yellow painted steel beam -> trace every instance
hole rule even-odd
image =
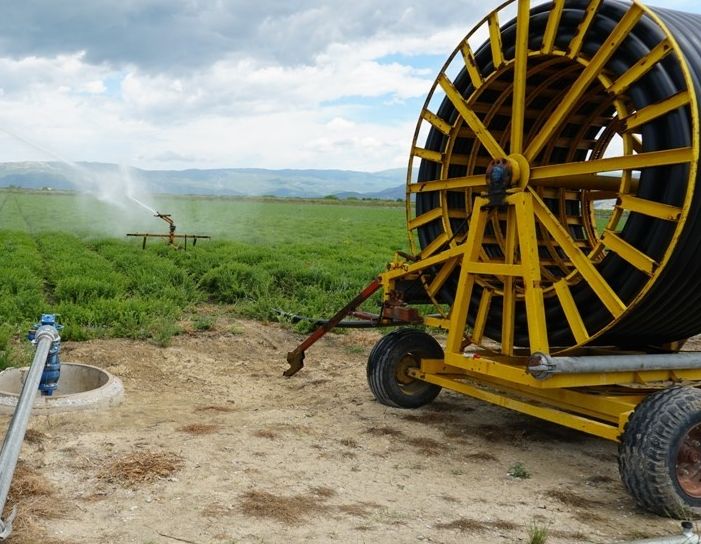
[[[613,316],[617,317],[625,311],[626,306],[616,294],[586,255],[575,244],[567,231],[537,195],[532,191],[533,198],[533,208],[538,219],[568,257],[579,273]]]
[[[450,326],[451,321],[448,319],[431,316],[426,316],[423,318],[423,322],[426,326],[448,330]]]
[[[475,90],[479,89],[484,84],[484,80],[478,67],[473,53],[467,41],[461,42],[460,48],[467,72]]]
[[[423,270],[436,265],[441,264],[450,259],[463,255],[467,249],[464,243],[455,247],[443,251],[436,255],[424,258],[414,263],[401,265],[401,268],[393,269],[383,273],[380,276],[388,281],[394,280]]]
[[[428,122],[435,128],[445,135],[450,134],[452,127],[451,125],[435,114],[427,109],[423,109],[421,115],[422,118]]]
[[[624,127],[623,131],[627,133],[635,130],[651,121],[669,113],[679,108],[689,105],[691,101],[691,97],[688,91],[683,91],[657,103],[649,105],[626,117],[622,120]]]
[[[471,262],[465,262],[461,265],[469,272],[476,275],[505,276],[519,277],[524,275],[524,266],[521,264],[506,264],[502,262],[487,262],[473,261]]]
[[[553,112],[548,120],[528,146],[524,154],[529,161],[534,160],[543,148],[553,137],[566,117],[573,109],[592,83],[597,79],[608,61],[631,30],[637,23],[645,12],[639,4],[633,4],[621,19],[608,37],[587,65]]]
[[[430,150],[418,147],[413,147],[412,154],[421,158],[434,162],[438,163],[442,163],[443,159],[443,155],[441,152],[437,151]]]
[[[472,188],[479,188],[486,187],[486,176],[483,174],[479,175],[450,178],[443,180],[436,180],[413,183],[408,186],[409,193],[417,193],[450,190],[456,190]]]
[[[589,335],[581,315],[578,309],[566,280],[563,279],[554,283],[553,286],[566,318],[577,344],[583,344],[589,339]]]
[[[543,180],[555,178],[564,178],[583,175],[624,170],[639,170],[643,168],[691,162],[694,158],[694,149],[689,147],[650,152],[579,162],[556,164],[531,168],[530,177],[530,183],[536,186]],[[604,176],[597,176],[604,179]]]
[[[602,242],[607,248],[615,253],[624,260],[636,268],[651,277],[659,265],[656,261],[640,251],[609,230],[605,230],[601,239]]]
[[[512,154],[521,154],[523,150],[526,101],[527,75],[530,8],[530,0],[517,0],[518,4],[516,35],[516,44],[514,68],[512,112],[511,119],[511,133],[510,150]]]
[[[421,215],[409,221],[407,225],[408,229],[412,230],[425,225],[433,221],[441,218],[443,213],[442,208],[434,208],[434,209]]]
[[[668,39],[664,39],[647,54],[643,57],[616,80],[606,91],[614,95],[619,95],[626,92],[630,86],[641,78],[646,74],[659,62],[672,52],[673,48],[671,43]]]
[[[479,344],[482,340],[484,333],[487,319],[493,296],[493,291],[489,289],[485,288],[482,293],[471,336],[474,343]]]
[[[475,201],[466,239],[464,255],[462,261],[460,275],[454,301],[450,311],[451,325],[448,334],[446,345],[446,349],[451,352],[457,352],[461,350],[470,302],[475,279],[474,274],[470,273],[465,265],[476,261],[480,253],[488,216],[488,211],[485,207],[488,202],[486,198],[478,197]]]
[[[550,54],[553,52],[555,45],[555,41],[557,34],[564,7],[565,0],[554,0],[553,5],[550,11],[543,39],[543,45],[541,51],[544,54]]]
[[[515,305],[514,278],[510,276],[504,277],[503,295],[501,349],[502,353],[509,355],[513,355],[514,341]],[[507,222],[504,246],[504,256],[506,264],[513,264],[515,259],[515,252],[517,236],[517,230],[515,212],[513,206],[509,206],[507,210]]]
[[[444,232],[442,232],[429,244],[424,248],[422,250],[419,256],[422,260],[426,259],[430,257],[440,250],[449,240],[450,238],[448,234]]]
[[[507,202],[514,206],[525,295],[526,313],[530,348],[532,352],[537,352],[549,353],[549,348],[544,307],[543,290],[541,286],[541,272],[538,248],[538,240],[535,225],[535,219],[533,198],[530,193],[520,192],[507,198]]]
[[[559,409],[573,412],[613,423],[619,423],[621,415],[633,410],[638,403],[645,398],[646,394],[630,395],[607,395],[600,392],[588,392],[586,388],[579,390],[563,388],[553,389],[539,389],[493,377],[477,376],[470,372],[443,364],[438,366],[436,362],[444,363],[442,360],[431,360],[429,364],[425,365],[422,359],[420,372],[442,375],[459,377],[466,376],[480,383],[488,384],[497,387],[506,393],[514,393],[524,396],[537,402],[545,402]],[[461,376],[460,371],[466,373]]]
[[[601,4],[602,0],[590,0],[590,1],[585,11],[585,16],[578,28],[577,32],[571,41],[568,48],[567,56],[573,59],[577,57],[580,53],[585,36],[588,31]]]
[[[454,271],[460,260],[456,257],[444,263],[440,270],[434,277],[427,289],[427,291],[430,297],[435,297],[440,289]]]
[[[493,158],[505,158],[506,154],[497,141],[470,107],[462,96],[445,74],[440,74],[437,81],[450,101],[455,107],[458,112],[473,131],[478,139]]]
[[[502,48],[502,43],[500,25],[497,11],[492,11],[488,17],[488,26],[493,63],[495,70],[501,67],[504,62],[504,58]]]
[[[618,193],[621,183],[621,178],[615,176],[601,175],[593,174],[581,174],[566,176],[557,176],[546,178],[541,177],[537,179],[530,178],[529,183],[534,186],[541,187],[568,188],[580,190],[601,191],[609,193]],[[537,175],[542,176],[542,172]],[[636,184],[637,189],[637,179]]]
[[[620,196],[618,207],[622,208],[629,211],[639,213],[648,216],[669,221],[676,221],[681,217],[682,210],[677,207],[648,200],[626,194]]]
[[[553,408],[538,405],[531,402],[525,402],[510,396],[487,390],[462,382],[433,374],[423,374],[420,379],[463,394],[503,407],[561,425],[615,441],[620,433],[618,425],[614,426],[608,423],[602,422]]]

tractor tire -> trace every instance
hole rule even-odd
[[[690,387],[673,387],[650,395],[637,407],[628,420],[621,438],[618,461],[620,475],[625,486],[638,505],[649,511],[663,516],[681,519],[697,518],[701,516],[701,390]]]
[[[370,389],[377,400],[386,406],[405,408],[417,408],[432,402],[441,391],[441,387],[409,377],[406,372],[408,368],[419,368],[421,358],[443,359],[443,350],[433,337],[417,329],[404,328],[393,331],[379,340],[370,353],[367,366],[367,376]]]

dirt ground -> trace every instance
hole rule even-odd
[[[329,336],[307,353],[307,366],[292,379],[282,378],[286,354],[302,337],[277,325],[219,317],[215,330],[178,335],[167,349],[144,342],[112,340],[64,344],[64,360],[102,366],[123,380],[126,394],[121,406],[104,411],[33,417],[13,492],[20,508],[12,542],[83,543],[275,543],[474,542],[505,543],[528,542],[532,525],[549,529],[548,544],[579,542],[603,543],[678,532],[678,523],[639,511],[625,492],[617,474],[615,444],[444,391],[432,405],[413,411],[387,408],[374,400],[365,380],[365,360],[380,333],[368,331]],[[507,474],[518,462],[531,476],[521,480]]]

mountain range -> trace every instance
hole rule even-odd
[[[288,169],[276,170],[253,168],[200,169],[176,170],[149,170],[122,167],[111,163],[9,162],[0,164],[0,186],[33,189],[49,188],[54,190],[99,191],[123,189],[137,192],[177,194],[263,196],[319,198],[329,196],[344,198],[404,199],[405,195],[405,169],[394,169],[377,172],[364,172],[344,170],[302,170]]]

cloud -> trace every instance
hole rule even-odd
[[[370,39],[381,34],[389,36],[426,36],[454,23],[456,13],[470,14],[480,3],[476,0],[447,0],[443,2],[412,2],[408,0],[358,0],[354,2],[260,0],[256,2],[241,0],[124,0],[117,2],[106,0],[74,0],[58,3],[48,0],[26,0],[5,4],[0,22],[0,56],[23,58],[28,56],[51,57],[84,51],[87,63],[114,66],[136,66],[148,72],[175,72],[207,66],[223,58],[234,56],[251,57],[285,65],[307,63],[326,50],[330,43],[351,43]]]
[[[417,115],[441,63],[475,22],[498,4],[497,0],[446,0],[442,2],[409,0],[357,0],[353,2],[260,0],[74,0],[63,2],[30,0],[8,3],[0,20],[0,130],[21,135],[25,141],[6,135],[1,138],[0,160],[48,159],[46,148],[68,159],[126,163],[147,168],[166,168],[247,166],[377,170],[405,165]],[[685,0],[669,1],[669,7],[681,6]]]

